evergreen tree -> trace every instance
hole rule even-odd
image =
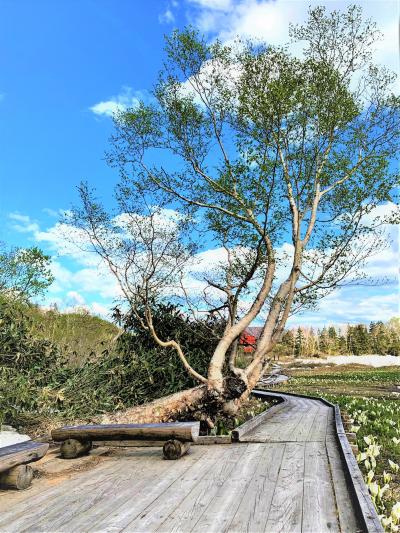
[[[361,355],[369,353],[369,335],[366,326],[362,324],[358,324],[351,329],[353,329],[352,338],[352,343],[353,353],[356,355]]]
[[[328,352],[330,355],[338,353],[337,352],[337,345],[338,341],[337,334],[335,327],[331,326],[329,326],[328,331]]]
[[[284,348],[284,352],[286,355],[293,356],[294,354],[295,341],[293,333],[291,330],[287,330],[284,334],[282,338],[282,344]]]
[[[321,353],[326,354],[330,353],[329,352],[329,339],[326,327],[324,327],[321,332],[320,335],[319,341],[319,345]]]
[[[301,328],[299,327],[298,327],[296,335],[295,342],[294,353],[295,357],[299,357],[303,355],[304,345],[304,334]]]

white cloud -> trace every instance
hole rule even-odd
[[[394,316],[399,315],[399,302],[397,293],[387,290],[380,289],[378,294],[372,294],[373,289],[353,288],[343,288],[337,290],[320,301],[318,310],[314,312],[310,311],[301,315],[296,315],[288,320],[288,326],[307,325],[312,325],[316,327],[320,327],[329,324],[343,325],[348,323],[352,324],[375,321],[387,321]]]
[[[68,291],[66,295],[67,300],[70,304],[72,306],[82,305],[85,304],[85,299],[79,292],[75,291]]]
[[[61,223],[57,223],[44,230],[40,228],[38,223],[31,220],[29,216],[14,213],[9,216],[17,230],[31,235],[32,240],[51,251],[54,255],[51,267],[55,279],[46,299],[47,303],[56,302],[60,309],[71,309],[75,306],[83,306],[95,313],[106,316],[113,302],[121,297],[121,292],[114,278],[96,254],[88,251],[86,238],[77,228]],[[342,324],[348,321],[353,323],[374,320],[387,320],[398,312],[398,295],[393,292],[393,281],[398,279],[397,269],[398,261],[398,235],[394,227],[390,227],[393,239],[391,246],[368,260],[365,270],[368,275],[376,279],[391,278],[392,282],[376,287],[343,287],[321,300],[318,312],[309,312],[291,319],[290,324],[309,324],[322,325],[328,323]],[[200,251],[188,267],[184,277],[183,284],[194,301],[200,297],[207,285],[203,275],[212,276],[213,272],[221,263],[226,265],[227,253],[223,247]],[[171,209],[158,214],[159,218],[158,223],[164,227],[169,224],[173,232],[177,213]],[[368,217],[369,222],[379,215],[385,215],[395,204],[386,204],[377,208]],[[279,256],[291,256],[293,246],[285,242],[277,251]],[[217,289],[212,289],[208,291],[209,301],[217,301],[221,294]],[[286,271],[284,260],[277,271],[278,282],[282,280]],[[235,249],[236,254],[246,254],[245,250]],[[248,304],[247,300],[240,303],[244,309]],[[121,227],[127,222],[121,217]],[[73,241],[79,245],[71,243],[71,235]],[[171,283],[170,291],[174,290]]]
[[[136,108],[145,95],[142,91],[135,91],[126,85],[122,90],[120,94],[113,96],[108,100],[102,101],[90,107],[90,110],[95,114],[100,116],[102,115],[112,117],[117,111],[123,111],[129,108]]]

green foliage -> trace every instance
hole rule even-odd
[[[152,314],[154,327],[159,337],[164,340],[174,339],[179,343],[193,368],[203,375],[207,374],[207,368],[210,357],[216,346],[225,326],[224,322],[211,315],[202,320],[192,320],[182,313],[178,306],[171,304],[157,303],[152,306]],[[133,352],[138,345],[144,350],[154,350],[156,346],[153,338],[149,331],[143,330],[139,320],[135,313],[129,313],[122,317],[116,308],[115,318],[119,317],[121,324],[129,334],[120,338],[121,347],[124,351]],[[163,349],[157,346],[158,353],[163,354],[166,363],[169,359],[178,363],[177,356],[171,348]],[[181,365],[174,363],[180,369],[179,374],[185,374]],[[193,384],[192,380],[189,378],[185,380],[187,384]]]
[[[295,339],[294,350],[294,354],[297,358],[298,357],[302,356],[304,353],[304,335],[300,327],[297,330]]]
[[[26,299],[42,295],[54,280],[50,267],[51,258],[43,253],[39,248],[34,247],[23,249],[19,248],[15,248],[8,250],[2,245],[0,252],[0,292],[9,294]]]
[[[50,417],[66,420],[86,419],[107,412],[150,401],[154,399],[195,385],[173,351],[157,347],[150,338],[137,332],[132,322],[126,321],[126,332],[121,335],[114,345],[81,361],[79,365],[72,365],[69,352],[65,353],[57,343],[38,337],[32,324],[38,311],[24,303],[2,299],[0,307],[0,340],[1,344],[0,363],[0,421],[24,426],[35,425]],[[189,321],[174,306],[164,305],[154,311],[161,332],[179,335],[192,365],[204,372],[209,361],[209,354],[214,349],[216,336],[215,331],[220,325],[210,320],[196,324]],[[65,340],[61,344],[65,347]]]
[[[46,386],[62,362],[60,353],[56,346],[47,340],[34,338],[30,333],[30,320],[26,314],[26,304],[0,296],[0,420],[13,421],[20,413],[37,411],[39,407],[42,388]]]

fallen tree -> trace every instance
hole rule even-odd
[[[261,43],[209,44],[195,30],[176,31],[166,41],[166,62],[150,100],[117,114],[108,162],[121,172],[121,181],[116,191],[117,211],[108,214],[85,183],[80,186],[81,205],[70,214],[67,222],[80,230],[83,241],[98,253],[117,281],[127,311],[160,347],[168,348],[199,386],[127,412],[130,421],[160,421],[182,411],[202,411],[234,413],[247,396],[268,364],[270,354],[283,335],[288,316],[306,307],[316,305],[319,299],[343,284],[364,279],[362,268],[368,258],[384,247],[383,218],[376,217],[376,207],[390,201],[397,178],[392,169],[399,137],[399,99],[391,91],[395,76],[371,63],[371,48],[379,35],[372,21],[363,21],[360,9],[354,6],[343,12],[326,13],[324,8],[311,9],[306,25],[290,28],[296,56],[286,47],[274,47]],[[178,339],[158,332],[153,319],[153,307],[165,299],[181,302],[194,321],[205,313],[220,317],[225,323],[205,375],[192,366]],[[255,318],[263,324],[262,333],[251,360],[244,368],[237,365],[238,339]],[[206,267],[199,274],[200,257],[206,257]],[[214,255],[203,252],[214,245]]]

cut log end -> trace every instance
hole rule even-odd
[[[81,441],[74,439],[66,439],[61,445],[60,451],[62,458],[66,459],[70,459],[78,457],[84,455],[89,452],[92,447],[92,443],[89,441]]]
[[[168,460],[176,460],[186,454],[190,447],[190,442],[183,442],[175,439],[173,440],[169,440],[164,444],[163,449],[164,458]]]
[[[27,489],[31,484],[33,477],[33,470],[31,466],[27,465],[19,465],[14,467],[7,471],[0,474],[0,487],[2,488],[22,490]]]

